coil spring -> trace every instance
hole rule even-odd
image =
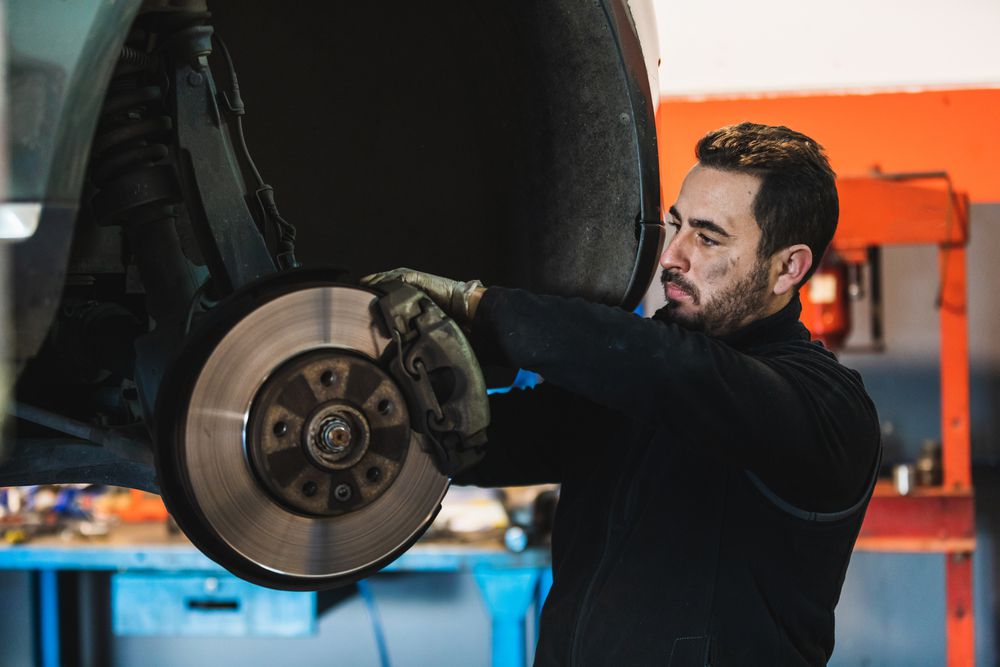
[[[148,54],[129,47],[124,47],[100,116],[98,128],[92,147],[91,180],[99,191],[94,203],[100,224],[126,224],[131,213],[139,209],[147,211],[157,207],[167,207],[178,199],[174,181],[163,177],[163,167],[159,165],[167,158],[169,151],[165,142],[173,126],[172,120],[165,110],[162,88],[158,85],[146,85],[147,72],[156,60]],[[163,210],[163,215],[170,215],[170,210]]]
[[[128,65],[145,69],[151,68],[155,64],[156,59],[153,55],[129,46],[123,46],[119,58],[119,63],[123,65]]]

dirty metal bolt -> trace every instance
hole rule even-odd
[[[190,72],[187,78],[188,84],[193,87],[201,86],[204,80],[203,75],[197,72]]]
[[[334,490],[334,496],[338,501],[342,502],[346,502],[351,498],[352,492],[350,486],[346,484],[339,484]]]
[[[339,417],[335,417],[325,420],[321,425],[318,436],[319,440],[318,444],[320,448],[329,453],[334,454],[338,454],[344,451],[350,446],[352,438],[352,434],[350,426],[345,420]]]

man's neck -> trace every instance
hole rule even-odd
[[[789,304],[796,293],[794,290],[781,295],[775,295],[756,313],[744,319],[734,331],[742,329],[756,321],[765,319],[779,312]]]
[[[766,310],[768,314],[761,310],[759,316],[735,331],[718,337],[725,342],[739,349],[748,348],[777,339],[794,338],[802,338],[808,341],[809,335],[799,321],[801,309],[798,299],[798,294],[796,290],[786,299],[780,300],[784,305],[773,311],[770,306]]]

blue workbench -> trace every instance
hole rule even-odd
[[[40,539],[24,545],[0,546],[0,570],[25,570],[38,572],[37,617],[41,667],[56,667],[60,661],[57,575],[59,571],[113,571],[113,596],[125,602],[149,593],[148,577],[163,577],[162,581],[175,587],[189,585],[191,579],[207,580],[215,587],[218,581],[230,582],[228,591],[238,587],[282,595],[293,595],[252,586],[233,577],[180,536],[168,536],[162,524],[146,526],[130,526],[117,529],[107,542],[64,541],[53,537]],[[473,575],[492,619],[492,664],[497,667],[523,667],[530,652],[526,631],[527,615],[532,606],[540,607],[551,585],[548,549],[533,548],[519,554],[510,552],[497,545],[447,544],[420,542],[386,568],[382,572],[465,573]],[[315,599],[298,595],[297,600],[309,605],[315,617]],[[125,620],[134,619],[135,615],[124,614]],[[116,631],[120,622],[116,616]]]

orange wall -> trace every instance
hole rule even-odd
[[[745,121],[785,125],[813,137],[827,149],[833,167],[839,175],[864,175],[877,165],[885,172],[948,171],[956,188],[968,192],[973,202],[1000,202],[1000,88],[905,93],[799,95],[758,98],[695,99],[679,97],[662,97],[657,117],[661,176],[665,210],[675,199],[684,176],[694,161],[694,145],[706,132],[725,125]]]

